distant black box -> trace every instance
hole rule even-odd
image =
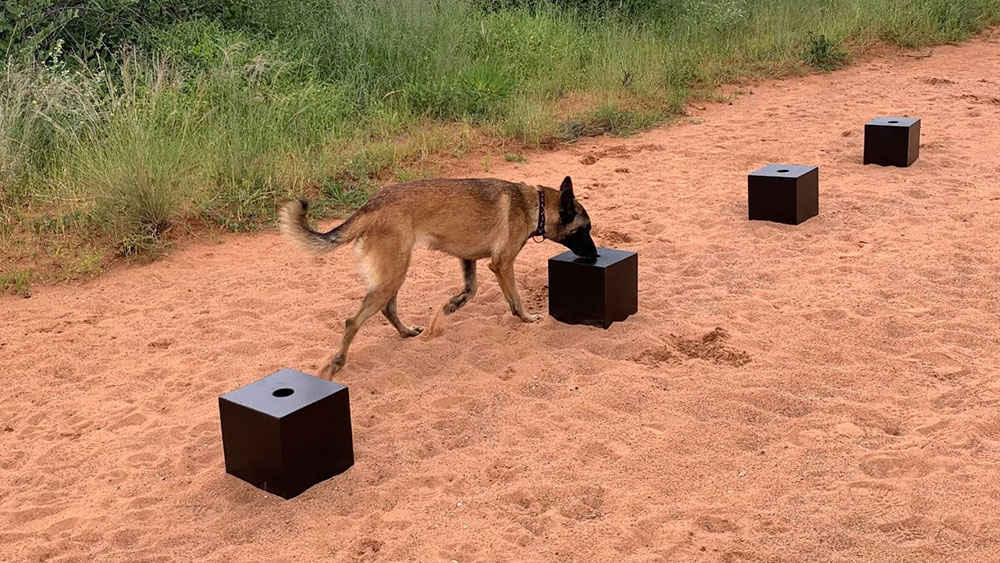
[[[606,329],[614,322],[622,321],[638,311],[638,256],[635,252],[598,248],[599,257],[595,260],[580,258],[569,250],[548,260],[549,285],[549,314],[560,321],[571,324],[587,324],[600,326]]]
[[[296,496],[313,485],[345,471],[353,465],[354,460],[348,388],[344,386],[287,368],[219,397],[219,404],[226,472],[287,500]]]
[[[762,220],[797,225],[818,214],[819,169],[815,166],[772,164],[750,174],[748,178],[748,207],[750,220]]]
[[[874,164],[886,166],[908,167],[919,158],[920,130],[921,119],[913,118],[905,118],[884,117],[875,119],[865,124],[864,156],[863,164]]]

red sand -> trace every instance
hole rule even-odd
[[[937,48],[926,58],[902,55],[834,73],[762,85],[730,105],[711,105],[686,123],[626,140],[598,139],[491,170],[493,176],[554,186],[571,173],[596,225],[598,243],[640,252],[640,313],[607,331],[544,321],[528,326],[510,316],[494,278],[480,266],[481,293],[434,338],[403,339],[379,316],[363,328],[338,379],[351,388],[357,465],[287,502],[224,474],[216,396],[286,366],[314,372],[329,355],[362,294],[351,251],[342,249],[321,262],[303,256],[272,232],[188,247],[155,264],[113,272],[86,286],[41,288],[32,299],[0,297],[0,559],[7,561],[950,561],[1000,561],[1000,302],[1000,33],[967,44]],[[797,227],[746,221],[746,173],[770,161],[821,165],[821,215]],[[861,166],[862,124],[876,114],[923,117],[922,158],[909,170]],[[426,326],[434,312],[461,285],[457,260],[420,250],[399,298],[402,320]],[[545,312],[547,259],[562,247],[529,243],[518,262],[518,284],[533,312]]]

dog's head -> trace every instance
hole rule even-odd
[[[568,175],[563,181],[559,190],[558,207],[558,221],[547,221],[546,236],[552,240],[562,244],[569,248],[575,254],[583,258],[594,258],[598,256],[596,247],[590,235],[591,225],[590,219],[586,211],[575,197],[571,179]]]

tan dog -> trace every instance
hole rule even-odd
[[[591,237],[589,216],[575,197],[570,177],[566,177],[559,190],[492,179],[447,179],[419,180],[386,187],[339,226],[326,233],[319,233],[309,227],[306,217],[308,203],[304,200],[289,202],[280,212],[279,230],[300,247],[317,254],[329,251],[345,243],[354,242],[360,272],[367,285],[367,293],[359,311],[346,321],[340,349],[319,374],[328,378],[343,368],[351,342],[361,325],[380,310],[403,337],[417,336],[422,329],[402,324],[397,313],[397,293],[405,278],[413,246],[420,243],[460,259],[464,278],[464,289],[448,301],[443,308],[445,314],[453,313],[477,293],[476,260],[487,258],[513,314],[526,322],[534,322],[541,317],[526,312],[516,288],[513,263],[529,237],[541,236],[563,244],[582,257],[597,257],[596,248]]]

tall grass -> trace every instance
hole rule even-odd
[[[748,75],[777,75],[835,68],[873,44],[886,43],[908,47],[960,40],[1000,20],[1000,0],[398,0],[374,3],[351,0],[242,0],[237,11],[215,1],[209,10],[188,9],[179,16],[155,21],[149,8],[140,19],[123,23],[126,12],[115,12],[116,45],[88,46],[78,38],[93,36],[98,19],[58,29],[87,29],[89,33],[61,42],[56,29],[49,37],[33,31],[34,50],[7,48],[8,61],[0,76],[0,250],[11,256],[0,268],[8,268],[53,241],[44,228],[28,229],[41,214],[57,218],[47,222],[126,257],[151,253],[192,222],[211,223],[230,230],[248,230],[270,222],[280,201],[305,192],[332,210],[356,206],[372,193],[375,180],[432,163],[436,154],[461,154],[483,136],[533,147],[599,134],[626,134],[646,128],[682,109],[692,96],[703,95],[719,83]]]

